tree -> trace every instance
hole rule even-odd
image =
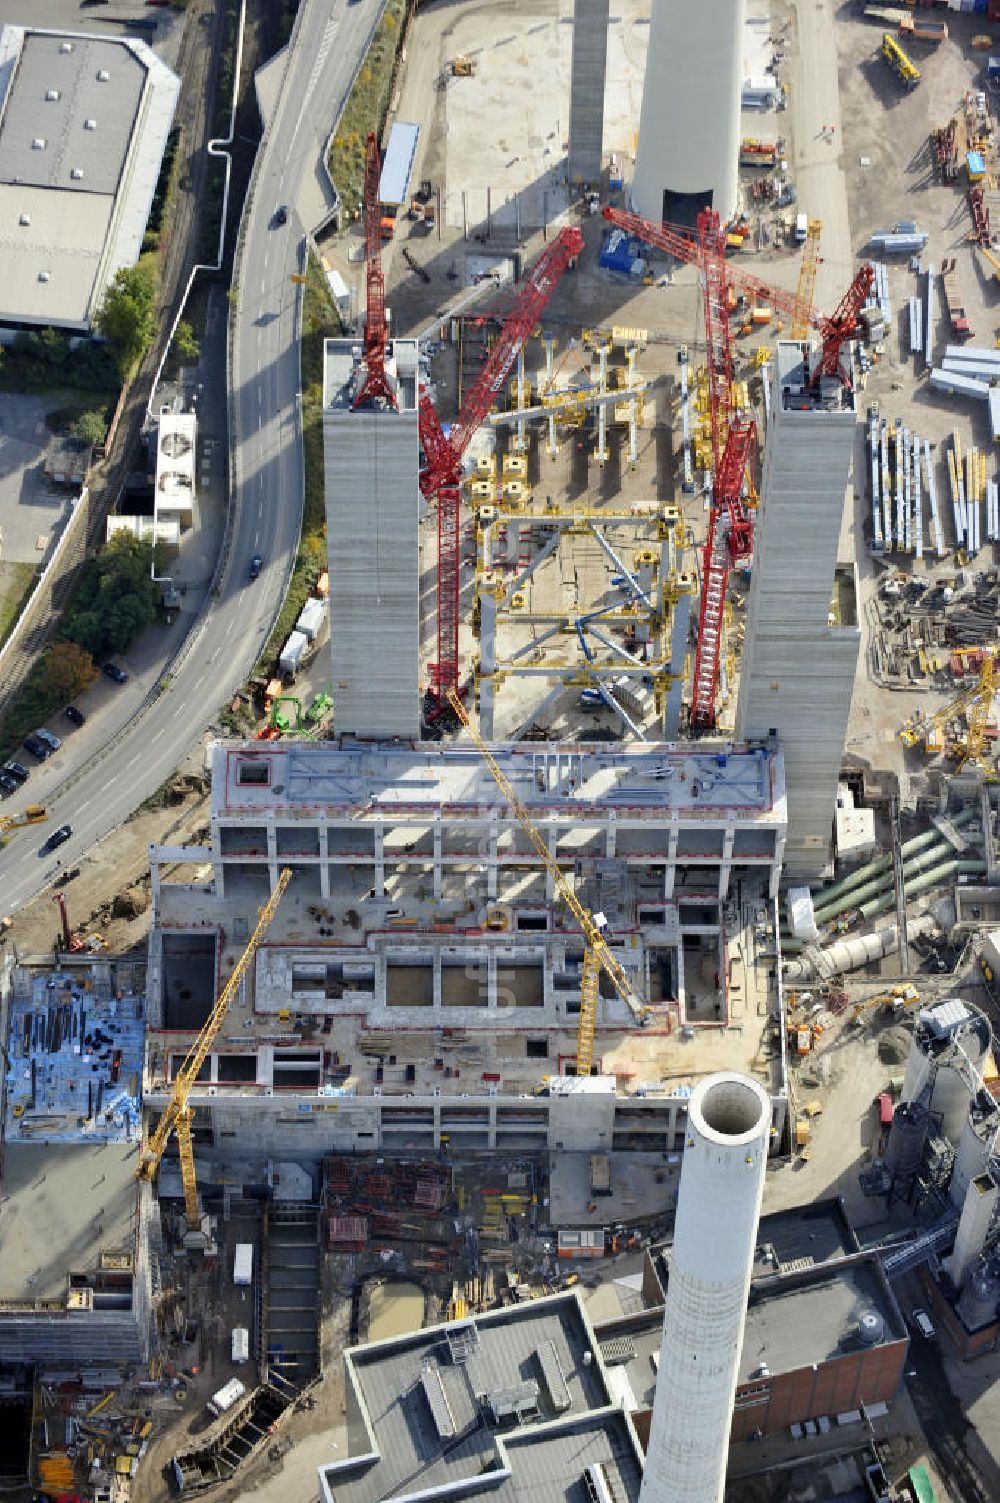
[[[66,635],[95,658],[126,650],[140,633],[156,618],[156,588],[152,580],[153,546],[150,541],[141,541],[128,532],[117,532],[97,557],[89,562],[65,622]]]
[[[107,423],[104,411],[100,409],[92,409],[80,413],[74,420],[71,426],[74,435],[90,444],[95,446],[103,443],[107,435]]]
[[[121,376],[126,377],[151,343],[156,331],[156,285],[155,264],[150,257],[142,257],[135,266],[121,268],[107,288],[96,322],[98,329],[113,348]]]
[[[200,344],[190,323],[183,320],[178,324],[174,340],[174,348],[178,359],[181,363],[190,364],[196,363],[200,357]]]
[[[66,701],[70,701],[94,682],[98,673],[90,653],[73,641],[59,640],[51,644],[45,652],[42,666],[45,686]]]

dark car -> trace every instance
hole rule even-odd
[[[70,705],[64,711],[65,718],[75,725],[80,726],[84,725],[86,720],[85,716],[77,707]]]
[[[273,218],[273,223],[276,228],[286,224],[288,217],[288,213],[287,206],[283,205],[279,205],[276,209]]]
[[[24,783],[28,778],[30,774],[29,769],[19,762],[15,760],[11,760],[6,762],[0,767],[0,771],[5,775],[13,778],[19,783]]]
[[[73,833],[71,825],[65,824],[53,831],[40,849],[40,854],[45,854],[54,850],[67,841]]]
[[[103,673],[118,685],[124,684],[128,679],[128,672],[113,662],[108,662],[103,665]]]
[[[5,799],[18,791],[20,785],[15,779],[0,771],[0,798]]]
[[[254,555],[250,561],[248,574],[251,581],[258,579],[262,569],[262,557],[259,555]]]
[[[25,738],[22,744],[27,751],[39,761],[45,760],[53,749],[35,734],[31,734]]]

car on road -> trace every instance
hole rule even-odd
[[[911,1321],[920,1334],[927,1339],[932,1339],[936,1334],[935,1328],[926,1311],[922,1308],[916,1308],[911,1313]]]
[[[71,824],[64,824],[51,833],[40,849],[40,854],[44,855],[56,849],[68,840],[73,833]]]
[[[33,732],[25,738],[22,744],[27,751],[39,761],[45,760],[53,749]]]
[[[84,725],[87,717],[74,705],[69,705],[64,711],[64,717],[78,727]]]
[[[103,671],[108,678],[120,685],[128,681],[128,672],[118,665],[112,662],[106,662],[103,666]]]
[[[286,224],[288,217],[288,210],[286,205],[279,205],[275,211],[272,222],[275,227],[280,227]]]
[[[250,560],[248,573],[250,581],[254,581],[259,578],[262,568],[262,556],[256,553]]]
[[[0,772],[15,779],[19,783],[24,783],[28,778],[30,774],[29,769],[19,762],[13,759],[3,763],[0,767]]]

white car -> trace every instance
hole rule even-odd
[[[911,1321],[921,1335],[927,1339],[935,1338],[936,1330],[926,1311],[920,1307],[911,1312]]]

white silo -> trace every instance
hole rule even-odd
[[[689,1103],[686,1144],[681,1173],[655,1397],[639,1503],[720,1503],[724,1492],[729,1436],[770,1135],[771,1102],[764,1088],[754,1079],[727,1072],[706,1077],[696,1088]]]
[[[1000,1113],[988,1092],[982,1090],[971,1104],[959,1138],[949,1188],[949,1197],[955,1208],[962,1210],[970,1182],[985,1171],[995,1144],[1000,1138]]]
[[[700,208],[713,207],[725,223],[737,206],[745,18],[745,0],[715,0],[695,5],[689,0],[651,0],[651,16],[632,195],[633,209],[647,219],[692,225]]]
[[[958,1225],[953,1251],[945,1266],[956,1289],[962,1289],[969,1271],[976,1264],[983,1252],[995,1215],[1000,1192],[990,1173],[985,1173],[970,1181]]]

